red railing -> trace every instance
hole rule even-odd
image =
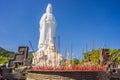
[[[32,70],[35,71],[105,71],[107,69],[103,66],[80,66],[66,67],[60,67],[56,68],[52,67],[43,67],[37,66],[39,67],[33,67]]]

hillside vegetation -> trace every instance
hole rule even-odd
[[[10,58],[13,58],[14,52],[8,51],[0,47],[0,64],[6,64]]]

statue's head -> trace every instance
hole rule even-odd
[[[46,9],[46,13],[52,13],[52,5],[49,3]]]

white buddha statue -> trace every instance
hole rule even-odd
[[[54,41],[55,33],[56,25],[56,21],[54,15],[52,13],[52,5],[50,4],[49,3],[46,9],[46,14],[45,12],[41,18],[40,23],[40,38],[38,46],[38,49],[42,50],[47,49],[47,47],[48,45],[52,47],[53,45],[54,47]]]
[[[63,59],[61,54],[56,52],[55,48],[55,44],[54,40],[56,28],[56,21],[54,15],[52,13],[52,5],[50,4],[49,3],[46,9],[46,11],[43,15],[40,20],[40,30],[39,28],[40,32],[40,37],[38,47],[38,51],[34,52],[33,55],[33,59],[32,64],[36,66],[54,66],[52,67],[57,66],[61,66],[61,63]]]

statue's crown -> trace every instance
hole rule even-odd
[[[52,13],[52,5],[49,3],[46,9],[47,14],[48,13]]]

